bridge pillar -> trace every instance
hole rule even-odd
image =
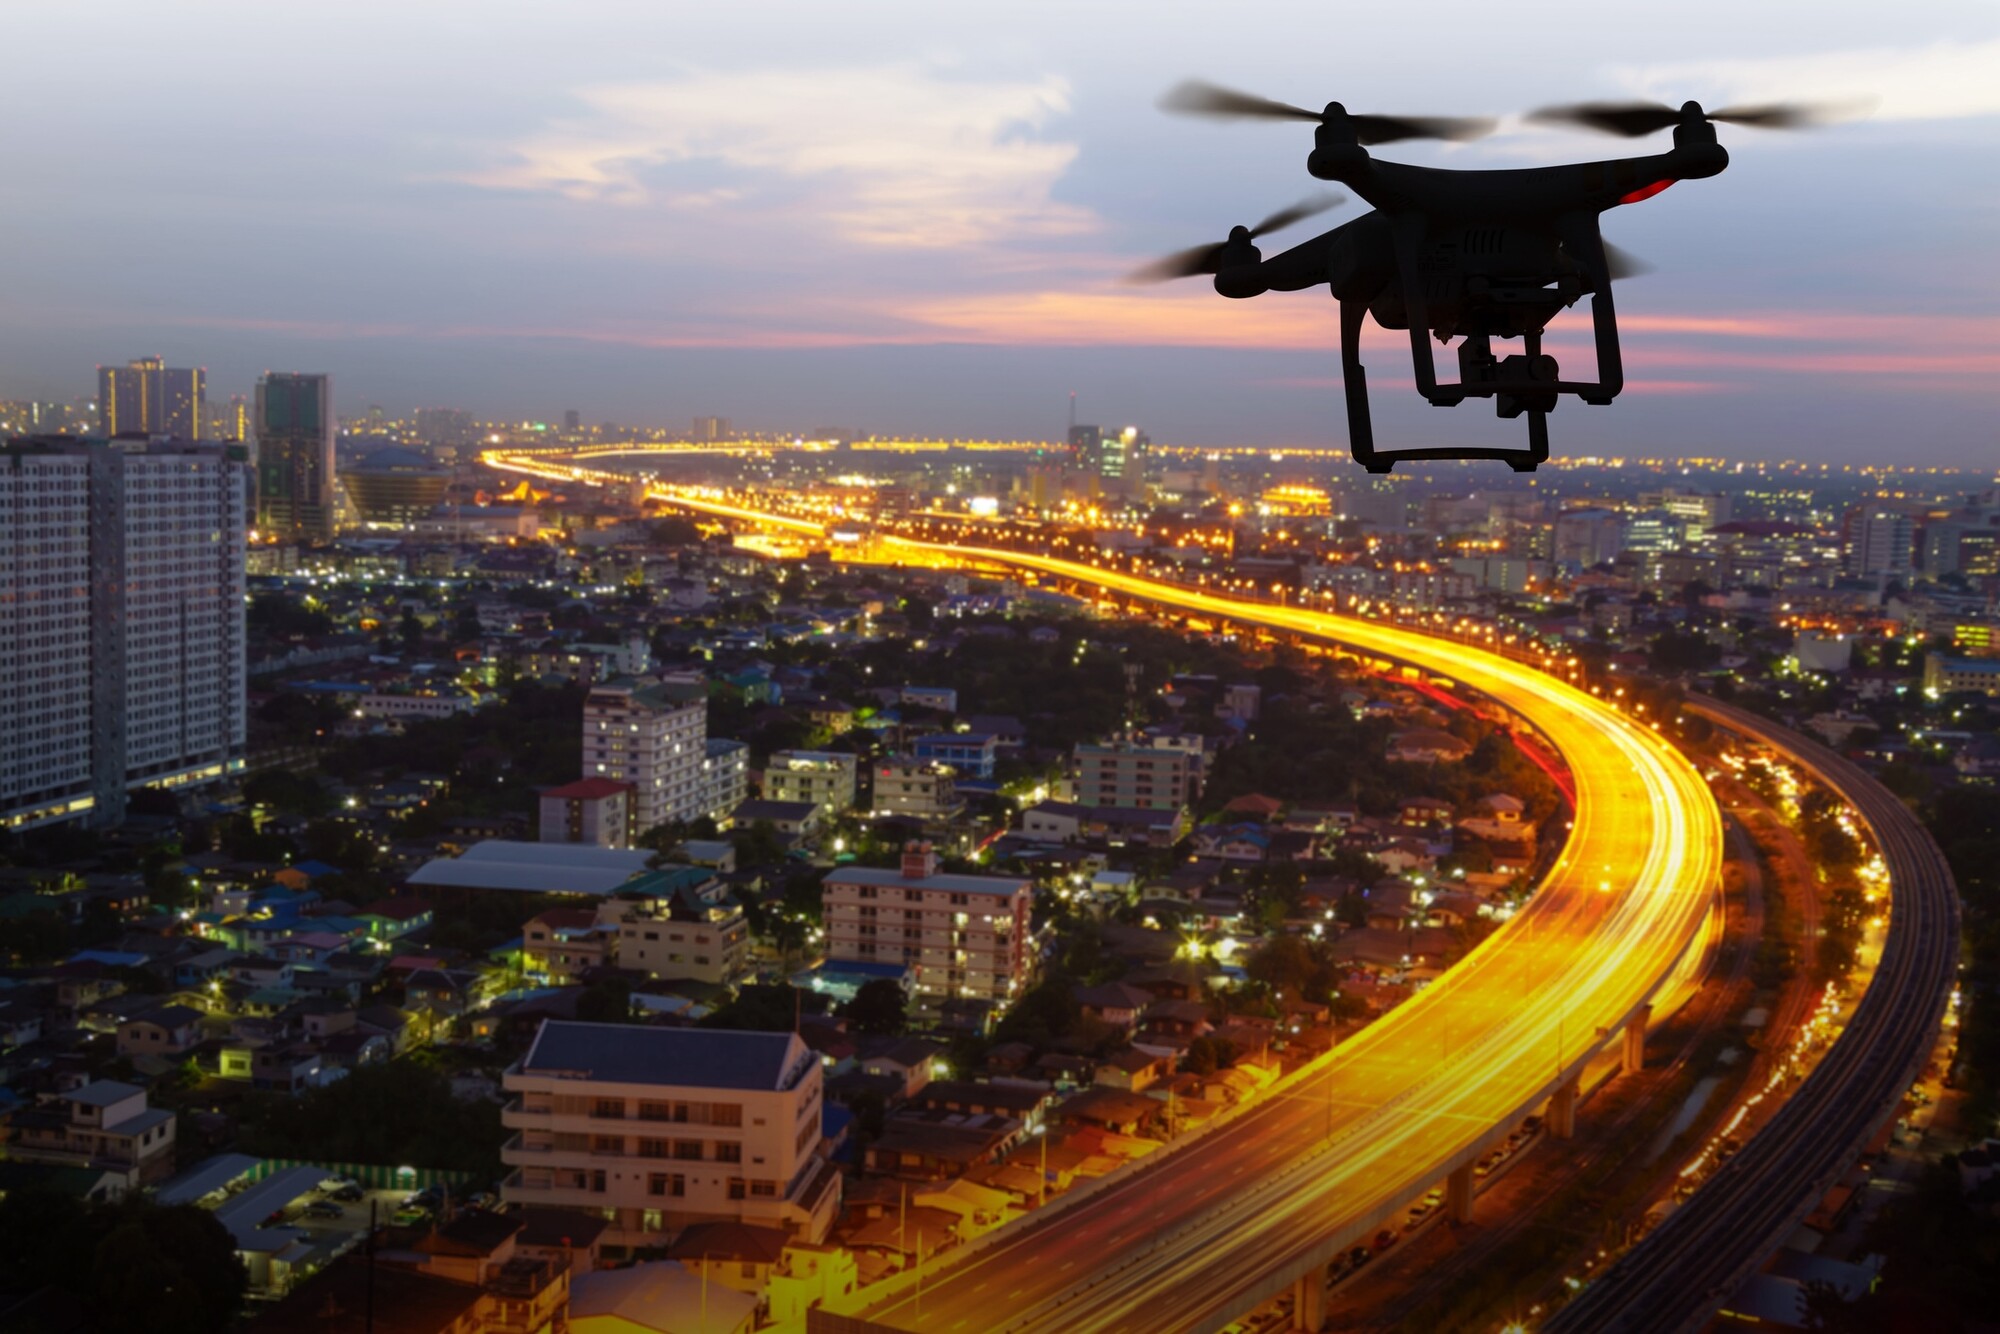
[[[1623,1066],[1625,1073],[1639,1072],[1645,1068],[1645,1041],[1647,1024],[1651,1011],[1651,1005],[1645,1005],[1628,1021],[1624,1031]]]
[[[1468,1223],[1472,1220],[1474,1204],[1474,1183],[1473,1166],[1468,1163],[1451,1172],[1447,1178],[1445,1202],[1449,1218],[1456,1223]]]
[[[1579,1085],[1574,1081],[1569,1081],[1558,1087],[1549,1100],[1545,1121],[1546,1128],[1553,1139],[1566,1140],[1574,1137],[1576,1108],[1579,1095]]]
[[[1293,1328],[1308,1334],[1319,1334],[1325,1319],[1326,1273],[1322,1267],[1316,1266],[1295,1281],[1293,1288]]]

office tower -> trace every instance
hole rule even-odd
[[[1150,438],[1137,427],[1129,426],[1113,431],[1107,431],[1095,425],[1077,425],[1070,428],[1069,439],[1071,457],[1076,466],[1105,480],[1116,481],[1129,477],[1137,478],[1142,472],[1144,459],[1150,446]]]
[[[256,385],[255,426],[257,437],[257,528],[284,539],[329,540],[333,534],[335,506],[335,421],[332,409],[330,376],[317,374],[266,373]]]
[[[583,776],[631,783],[633,832],[641,833],[670,820],[691,820],[710,813],[704,771],[707,754],[707,700],[704,686],[679,683],[647,684],[626,676],[597,685],[586,698],[583,713]]]
[[[98,409],[100,430],[104,435],[131,434],[167,435],[189,440],[202,439],[206,428],[205,369],[167,368],[159,357],[136,359],[123,368],[99,366]]]
[[[1909,514],[1884,507],[1866,506],[1851,508],[1842,519],[1841,548],[1843,573],[1851,577],[1900,577],[1912,571],[1915,533],[1913,520]]]
[[[691,434],[691,439],[698,441],[715,442],[732,438],[731,422],[729,418],[716,416],[698,416],[693,419]]]
[[[236,441],[248,446],[252,440],[250,404],[246,396],[232,394],[226,404],[211,404],[205,411],[206,428],[203,439],[222,441]]]
[[[580,410],[574,409],[567,409],[563,415],[563,430],[565,434],[573,436],[579,434],[581,430],[581,417]]]
[[[213,781],[240,767],[245,735],[245,466],[240,451],[179,440],[127,446],[54,437],[22,437],[0,450],[0,604],[9,607],[8,632],[0,641],[0,822],[16,827],[82,818],[107,826],[122,822],[129,789]]]
[[[409,527],[428,517],[444,498],[451,478],[451,472],[415,450],[392,446],[381,448],[340,468],[338,475],[361,521],[368,524]]]

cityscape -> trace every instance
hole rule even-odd
[[[1319,372],[1244,379],[1231,358],[1291,346],[1294,316],[1212,294],[1110,295],[1150,240],[1102,225],[1132,186],[1101,147],[1136,133],[1092,107],[1129,76],[1040,82],[944,21],[938,55],[827,75],[826,123],[774,92],[800,167],[745,109],[772,84],[724,53],[836,38],[824,15],[783,37],[677,18],[633,21],[687,39],[667,82],[621,84],[623,55],[557,113],[525,82],[495,91],[489,133],[508,150],[363,189],[299,227],[298,283],[230,295],[271,257],[221,234],[184,252],[187,318],[160,319],[163,287],[89,278],[58,219],[30,242],[25,311],[68,282],[63,318],[0,313],[0,1329],[25,1334],[1289,1334],[1290,1331],[1980,1331],[2000,1299],[2000,459],[1983,272],[1927,309],[1963,323],[1965,356],[1896,379],[1774,314],[1826,236],[1725,284],[1619,288],[1631,394],[1458,350],[1548,456],[1506,467],[1471,413],[1422,415],[1370,333],[1384,432],[1421,447],[1378,470],[1328,368],[1354,328],[1345,296],[1317,337]],[[1634,97],[1700,82],[1711,104],[1878,89],[1861,156],[1938,151],[1926,127],[1989,125],[1977,62],[1941,36],[1927,55],[1827,53],[1743,33],[1742,70],[1662,37],[1656,65],[1595,68]],[[272,126],[341,136],[417,96],[388,73],[476,44],[497,82],[526,53],[562,64],[615,46],[610,6],[568,20],[498,6],[478,40],[419,5],[300,57],[300,89],[347,75],[358,33],[402,36],[379,54],[384,106],[320,120],[274,102]],[[548,307],[510,331],[494,301],[437,285],[422,321],[359,294],[445,261],[431,219],[482,252],[521,223],[523,195],[569,230],[490,268]],[[738,219],[745,169],[784,179],[803,212],[760,288],[719,242],[714,279],[677,268],[689,211]],[[1227,113],[1319,121],[1314,158],[1404,138],[1439,179],[1468,163],[1469,122],[1320,113],[1199,85]],[[1466,280],[1466,312],[1569,305],[1610,318],[1605,254],[1511,297]],[[1677,151],[1804,118],[1789,106],[1658,109]],[[1239,229],[1172,260],[1227,295],[1274,272]],[[897,251],[945,337],[853,297]],[[1510,121],[1490,149],[1502,166],[1573,160],[1576,145]],[[1691,184],[1679,226],[1751,233],[1764,215]],[[633,286],[597,290],[604,330],[557,288],[613,254]],[[1796,161],[1749,138],[1730,177],[1796,179]],[[427,153],[472,133],[435,107],[400,130]],[[1077,42],[1107,61],[1127,34],[1077,16]],[[378,204],[412,230],[409,254],[385,260]],[[653,252],[615,220],[655,214],[672,242]],[[957,87],[968,103],[927,122],[909,99]],[[1232,183],[1249,171],[1206,143],[1189,151]],[[1407,104],[1448,106],[1452,84],[1424,75]],[[656,282],[686,308],[633,316]]]

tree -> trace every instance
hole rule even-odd
[[[630,981],[622,977],[612,976],[598,979],[587,986],[578,997],[575,1011],[577,1021],[628,1024],[640,1022],[632,1000],[633,987]]]
[[[901,985],[892,979],[874,979],[863,984],[841,1012],[856,1032],[872,1035],[894,1036],[903,1032],[907,1022],[907,997]]]
[[[52,1288],[75,1299],[91,1317],[94,1327],[146,1334],[200,1334],[232,1326],[248,1280],[228,1231],[208,1212],[192,1205],[161,1207],[134,1195],[114,1204],[85,1204],[60,1192],[30,1188],[11,1191],[0,1201],[0,1233],[11,1240],[0,1256],[0,1289],[25,1294]]]
[[[411,1164],[434,1169],[471,1171],[487,1179],[500,1174],[499,1146],[506,1137],[494,1103],[461,1101],[453,1096],[450,1080],[442,1072],[407,1058],[355,1069],[336,1083],[292,1096],[258,1092],[244,1098],[239,1148],[261,1156],[388,1165]]]

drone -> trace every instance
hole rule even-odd
[[[1599,217],[1610,209],[1649,200],[1679,181],[1714,177],[1729,164],[1714,127],[1718,122],[1772,129],[1795,128],[1833,119],[1839,108],[1773,104],[1706,111],[1698,104],[1585,103],[1533,111],[1528,119],[1635,138],[1672,128],[1672,150],[1650,156],[1517,169],[1452,170],[1381,160],[1368,148],[1408,140],[1469,141],[1493,130],[1491,119],[1360,115],[1333,101],[1317,112],[1192,80],[1173,88],[1160,103],[1167,110],[1206,117],[1302,120],[1315,123],[1315,145],[1305,164],[1312,177],[1345,185],[1374,208],[1372,212],[1265,260],[1255,241],[1344,201],[1325,195],[1232,230],[1227,240],[1172,254],[1131,275],[1140,282],[1211,274],[1218,294],[1237,299],[1327,284],[1339,303],[1341,355],[1351,452],[1370,473],[1387,473],[1403,460],[1499,459],[1518,472],[1530,472],[1549,457],[1547,416],[1564,393],[1596,406],[1612,403],[1625,384],[1612,293],[1613,281],[1645,270],[1601,238]],[[1438,447],[1377,450],[1359,338],[1368,315],[1386,330],[1407,330],[1417,390],[1434,406],[1455,406],[1470,398],[1492,398],[1499,418],[1528,417],[1528,448]],[[1566,379],[1541,342],[1549,321],[1588,295],[1596,359],[1594,380]],[[1440,381],[1429,339],[1458,340],[1458,381]],[[1495,356],[1493,339],[1521,339],[1521,352]]]

